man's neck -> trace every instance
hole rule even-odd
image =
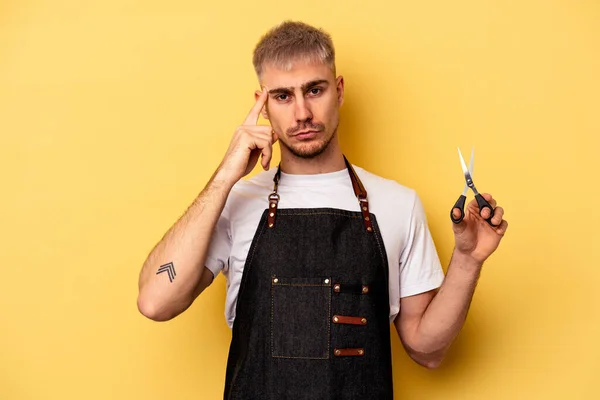
[[[305,158],[297,157],[288,150],[281,146],[281,171],[287,174],[301,174],[305,175],[312,174],[319,174],[339,171],[346,168],[343,155],[337,141],[333,140],[324,152],[313,158]]]

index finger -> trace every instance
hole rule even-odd
[[[255,104],[244,121],[244,125],[256,125],[261,111],[267,99],[268,95],[268,91],[266,87],[263,87],[263,90],[261,94],[258,98]]]

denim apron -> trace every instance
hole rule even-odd
[[[280,198],[276,188],[280,178],[279,167],[274,179],[274,191],[269,197],[269,206],[263,213],[247,257],[238,296],[227,365],[224,400],[338,399],[393,400],[388,288],[388,267],[386,253],[375,216],[369,213],[367,194],[352,165],[344,158],[361,210],[357,212],[331,208],[295,209],[276,209]]]

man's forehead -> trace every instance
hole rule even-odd
[[[271,89],[279,87],[294,88],[300,88],[308,82],[325,80],[330,81],[334,79],[333,72],[327,65],[322,63],[293,62],[284,67],[271,64],[266,64],[263,68],[261,79],[261,85],[265,86]]]

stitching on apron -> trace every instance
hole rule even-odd
[[[331,326],[331,290],[332,289],[328,290],[328,316],[327,321],[328,319],[327,328],[327,356],[324,358],[329,360],[330,356],[330,350],[331,336],[330,332]]]
[[[380,243],[378,236],[379,235],[375,235],[375,237],[378,247],[382,261],[387,263],[387,261],[383,255],[383,254]],[[379,231],[379,227],[377,223],[376,226],[378,231]]]
[[[270,289],[271,295],[271,324],[270,328],[271,334],[271,356],[275,358],[274,351],[274,345],[273,330],[274,310],[274,286],[275,285],[271,284],[271,291]]]
[[[323,284],[287,284],[278,283],[273,285],[274,286],[299,286],[320,287],[326,287],[331,285]]]
[[[308,357],[286,356],[278,356],[274,355],[274,342],[273,331],[274,309],[274,290],[275,286],[300,286],[323,287],[332,286],[327,284],[279,284],[281,283],[275,284],[271,283],[271,329],[270,327],[271,335],[271,355],[273,358],[290,359],[330,359],[330,353],[331,335],[330,333],[331,323],[327,323],[327,355],[324,357]],[[328,301],[328,313],[327,320],[329,321],[331,318],[331,290],[327,291]]]
[[[327,359],[330,357],[305,357],[287,356],[276,356],[274,355],[271,357],[275,358],[294,359]]]
[[[344,214],[340,213],[330,212],[326,212],[306,213],[285,212],[284,213],[285,209],[283,209],[279,211],[280,215],[298,215],[302,216],[315,215],[335,215],[342,216],[355,219],[362,219],[362,216],[357,216]]]

